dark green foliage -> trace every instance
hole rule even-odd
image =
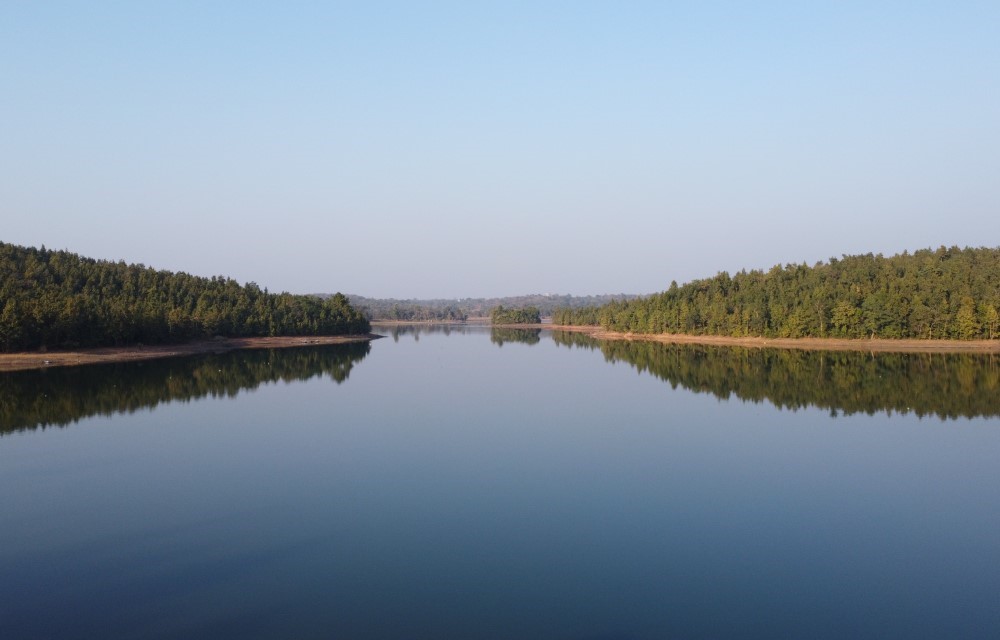
[[[539,324],[541,321],[540,312],[537,307],[513,308],[504,308],[501,304],[491,310],[490,315],[492,324]]]
[[[553,331],[553,339],[559,345],[600,350],[608,362],[623,361],[668,383],[698,392],[710,393],[721,399],[735,398],[752,402],[768,401],[781,408],[795,410],[812,406],[843,414],[888,412],[945,418],[1000,417],[1000,358],[994,355],[972,354],[953,354],[840,352],[666,344],[657,342],[615,340],[599,341],[580,333]]]
[[[49,426],[64,426],[93,415],[110,415],[154,407],[161,403],[210,396],[233,397],[243,389],[254,389],[263,384],[303,380],[325,375],[338,384],[347,379],[353,367],[369,353],[370,342],[337,345],[236,351],[219,355],[206,355],[135,362],[23,371],[0,374],[0,433]]]
[[[117,262],[93,260],[63,251],[28,248],[0,243],[0,352],[31,349],[169,343],[220,335],[232,337],[292,335],[335,335],[368,333],[369,323],[340,293],[323,300],[316,297],[287,294],[271,294],[252,283],[242,286],[234,280],[221,277],[206,278]]]
[[[539,344],[540,340],[541,329],[491,328],[491,342],[501,347],[506,343],[521,343],[529,345]]]
[[[590,325],[595,326],[600,324],[600,313],[601,307],[595,306],[584,306],[586,307],[572,308],[562,307],[553,311],[552,318],[553,325]]]
[[[639,333],[681,333],[703,335],[786,337],[969,339],[994,339],[1000,337],[1000,249],[944,247],[886,258],[880,255],[847,256],[811,266],[799,265],[776,266],[769,271],[743,271],[731,277],[728,273],[678,286],[674,283],[667,291],[645,298],[580,309],[559,309],[553,316],[553,324],[599,325],[609,330]]]

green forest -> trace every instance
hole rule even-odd
[[[501,304],[491,310],[490,315],[492,324],[539,324],[541,321],[540,310],[536,307],[530,306],[522,308],[506,308]]]
[[[599,325],[608,330],[638,333],[679,333],[701,335],[790,337],[962,339],[995,339],[1000,337],[1000,249],[943,247],[886,257],[871,254],[833,258],[825,263],[776,266],[769,270],[742,271],[731,276],[726,272],[679,286],[674,281],[667,291],[643,298],[578,309],[558,309],[553,315],[554,325]]]
[[[7,352],[32,349],[172,343],[221,335],[231,337],[364,334],[370,330],[368,320],[339,293],[324,300],[314,296],[269,293],[252,282],[242,286],[234,280],[220,276],[208,278],[154,269],[143,265],[86,258],[70,252],[30,248],[0,243],[0,350]]]
[[[414,302],[390,300],[386,301],[349,296],[349,300],[367,317],[371,320],[376,320],[403,322],[465,322],[470,314],[463,308],[455,304],[447,304],[436,306]]]

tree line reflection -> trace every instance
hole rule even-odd
[[[0,374],[0,435],[20,430],[68,425],[90,416],[130,413],[166,402],[210,397],[234,397],[241,391],[254,389],[266,383],[300,381],[325,375],[338,384],[346,381],[354,365],[366,357],[370,349],[370,342],[347,344],[285,349],[241,350],[221,354],[77,367],[65,367]]]
[[[506,343],[521,343],[529,345],[533,345],[539,343],[541,339],[541,329],[500,328],[491,328],[491,342],[501,347]]]
[[[640,341],[599,341],[579,332],[551,331],[551,337],[558,346],[599,350],[607,362],[625,362],[639,371],[694,392],[757,403],[766,401],[785,409],[816,407],[838,414],[909,413],[946,419],[1000,416],[1000,357],[984,354],[920,354],[848,352],[820,352],[697,345],[677,345]],[[92,416],[135,412],[167,402],[212,397],[231,397],[269,383],[299,381],[325,375],[338,385],[347,379],[354,365],[369,355],[369,342],[304,348],[236,351],[222,354],[81,367],[56,368],[0,374],[0,435],[27,429],[64,426]],[[491,341],[500,347],[512,341],[532,345],[541,341],[540,330],[496,329],[490,332]],[[481,332],[483,328],[447,327],[399,327],[389,332],[394,339],[426,333]]]
[[[453,333],[464,334],[482,330],[483,325],[467,325],[451,323],[442,323],[438,324],[397,324],[376,326],[374,330],[378,333],[390,337],[395,342],[399,342],[400,338],[411,337],[414,341],[419,342],[420,336],[426,334],[441,334],[447,336]]]
[[[608,362],[625,362],[641,372],[647,372],[675,387],[679,386],[697,393],[710,393],[722,399],[736,398],[755,403],[768,401],[780,408],[791,409],[818,407],[836,414],[912,413],[920,417],[935,416],[945,419],[1000,416],[1000,357],[987,354],[968,354],[835,352],[669,344],[641,341],[599,341],[580,333],[553,331],[552,337],[557,345],[600,350]]]
[[[419,342],[421,335],[429,335],[438,334],[446,336],[453,334],[476,334],[489,331],[491,342],[499,346],[511,342],[533,345],[541,341],[541,329],[499,328],[481,324],[432,323],[420,324],[406,324],[380,325],[376,324],[376,330],[380,333],[386,335],[396,342],[405,337],[411,338],[415,341]]]

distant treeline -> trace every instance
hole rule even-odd
[[[542,321],[539,308],[531,306],[522,308],[506,308],[500,305],[490,310],[490,317],[492,324],[538,324]]]
[[[600,350],[608,362],[626,362],[640,372],[647,372],[675,387],[679,386],[697,393],[709,393],[721,399],[737,398],[749,402],[767,401],[781,408],[795,410],[814,407],[845,414],[885,412],[937,417],[946,419],[1000,416],[1000,358],[994,355],[966,354],[883,353],[815,351],[667,344],[657,342],[615,340],[599,341],[579,333],[554,331],[553,339],[558,345]]]
[[[243,390],[251,390],[268,383],[299,381],[325,375],[338,384],[347,379],[353,367],[369,353],[370,345],[367,341],[349,344],[260,350],[240,350],[223,354],[161,359],[146,361],[33,370],[0,374],[0,436],[7,432],[51,426],[66,426],[89,416],[128,413],[177,400],[186,401],[203,397],[233,397]]]
[[[769,271],[742,271],[732,276],[725,272],[680,286],[675,281],[666,292],[644,298],[579,309],[559,309],[552,315],[555,325],[599,325],[609,330],[640,333],[680,333],[702,335],[794,337],[968,339],[996,339],[1000,334],[1000,249],[943,247],[888,257],[870,254],[831,259],[828,263],[776,266]]]
[[[431,321],[450,322],[465,322],[469,316],[468,311],[454,304],[449,304],[442,306],[433,306],[403,301],[362,299],[366,302],[357,302],[359,298],[351,296],[352,303],[370,320],[382,320],[408,322],[427,322]]]
[[[86,258],[69,252],[21,247],[0,242],[0,350],[7,352],[27,349],[169,343],[221,335],[229,337],[295,335],[332,335],[368,333],[369,321],[339,293],[322,300],[313,296],[269,293],[253,283],[242,285],[224,276],[208,278],[150,268],[146,266]]]
[[[632,294],[577,296],[554,294],[535,294],[530,295],[494,298],[436,299],[421,300],[377,299],[349,294],[348,299],[371,320],[416,321],[464,321],[470,318],[484,318],[489,316],[490,310],[498,306],[517,308],[531,306],[538,308],[542,316],[550,316],[558,308],[572,309],[602,305],[615,300],[629,300],[639,297]],[[326,293],[319,296],[326,297]]]

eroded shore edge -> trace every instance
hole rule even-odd
[[[376,334],[335,336],[294,336],[223,338],[168,345],[88,348],[70,351],[24,352],[0,354],[0,372],[52,367],[149,360],[161,358],[212,353],[221,353],[241,349],[265,349],[316,346],[370,341],[382,337]]]

